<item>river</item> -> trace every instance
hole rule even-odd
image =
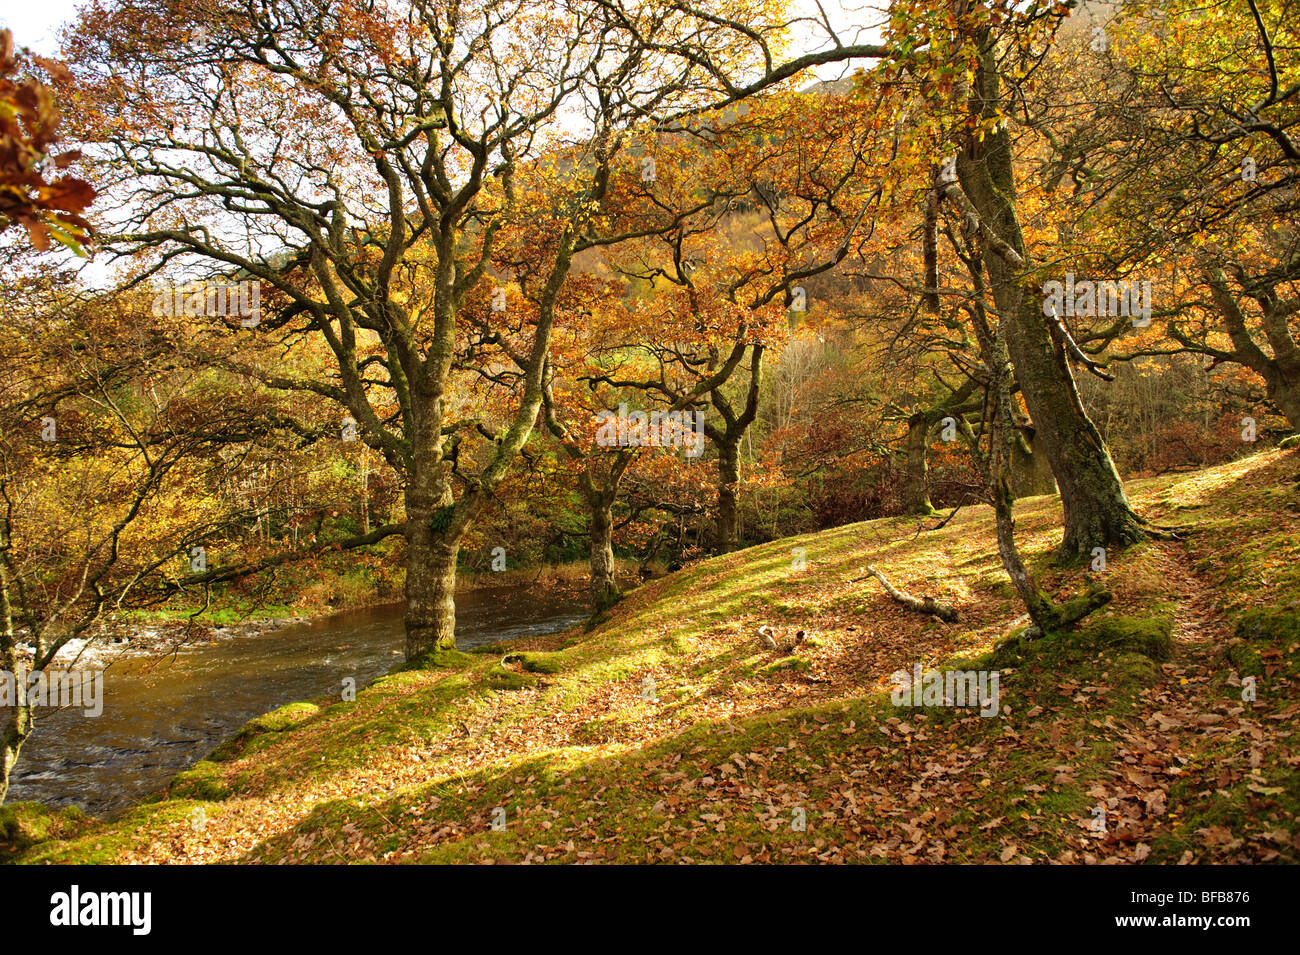
[[[92,814],[111,817],[160,789],[251,719],[289,702],[342,692],[344,678],[352,677],[359,689],[402,662],[402,609],[400,605],[337,614],[258,633],[240,632],[208,644],[187,647],[165,657],[125,657],[114,662],[104,673],[102,715],[90,719],[74,708],[36,714],[39,720],[13,771],[8,801],[35,800],[53,806],[74,804]],[[539,594],[535,587],[467,591],[457,596],[457,643],[462,650],[497,641],[559,631],[586,617],[586,611],[567,598]]]

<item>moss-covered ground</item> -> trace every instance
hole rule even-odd
[[[1049,555],[1059,536],[1060,502],[1047,496],[1017,504],[1018,540],[1049,593],[1059,599],[1102,584],[1116,597],[1075,631],[1028,641],[1014,635],[1024,620],[995,552],[991,512],[968,507],[937,531],[937,517],[878,520],[767,544],[691,566],[631,593],[596,626],[481,653],[441,655],[381,679],[349,700],[315,700],[260,717],[159,796],[110,823],[19,806],[0,810],[0,857],[26,862],[525,862],[546,861],[1207,862],[1298,861],[1300,782],[1295,734],[1300,723],[1300,451],[1263,453],[1209,470],[1130,483],[1138,512],[1180,535],[1107,555],[1106,571],[1053,567]],[[915,666],[998,672],[998,714],[986,718],[974,707],[894,705],[892,673]],[[961,620],[950,624],[903,610],[865,572],[869,563],[912,594],[933,596],[960,609]],[[779,649],[764,650],[755,635],[762,624],[771,626]]]

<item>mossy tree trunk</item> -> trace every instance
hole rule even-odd
[[[991,326],[986,306],[988,291],[983,279],[984,268],[978,248],[972,248],[964,258],[974,289],[969,309],[982,360],[988,372],[985,430],[987,434],[987,450],[982,454],[980,441],[964,418],[958,421],[985,485],[994,510],[997,542],[1001,561],[1032,621],[1041,634],[1067,628],[1112,598],[1108,592],[1092,591],[1057,606],[1040,588],[1024,561],[1015,542],[1014,497],[1011,478],[1013,460],[1021,438],[1013,413],[1012,366],[1006,339],[1007,325],[1000,314]]]
[[[559,442],[569,460],[582,466],[578,486],[588,510],[589,588],[594,609],[597,613],[610,606],[620,598],[613,547],[613,509],[623,477],[639,452],[637,447],[622,448],[612,451],[580,442],[559,417],[550,379],[553,371],[548,367],[543,390],[543,412],[546,425]]]
[[[724,426],[720,427],[711,422],[705,422],[705,432],[716,448],[718,454],[717,505],[716,529],[718,553],[728,553],[742,546],[741,512],[739,502],[740,474],[739,470],[740,444],[747,430],[756,418],[759,402],[763,345],[753,345],[751,353],[750,373],[744,408],[738,413],[719,385],[710,392],[711,402],[722,418]]]
[[[0,523],[0,562],[0,672],[14,675],[15,698],[12,705],[0,707],[0,805],[4,804],[8,793],[10,776],[19,756],[22,746],[32,731],[31,709],[27,704],[26,687],[17,680],[17,643],[14,621],[14,608],[10,598],[10,580],[7,561],[9,544],[7,519]]]
[[[732,439],[724,435],[714,441],[718,452],[717,505],[716,531],[718,539],[717,548],[720,553],[727,553],[739,548],[741,537],[740,512],[738,499],[739,477],[739,438]]]
[[[567,277],[575,251],[576,235],[567,229],[561,233],[549,272],[537,293],[538,318],[531,348],[514,358],[522,385],[519,401],[504,429],[488,434],[493,440],[483,465],[473,474],[458,473],[464,492],[455,498],[451,484],[462,423],[448,421],[444,398],[456,356],[458,292],[453,238],[444,234],[435,278],[434,337],[422,360],[410,362],[406,405],[409,419],[407,507],[406,657],[409,662],[436,651],[455,648],[455,594],[457,563],[461,541],[530,438],[543,407],[548,355],[558,295]],[[363,404],[358,410],[375,418],[373,410]]]
[[[1017,425],[1019,435],[1012,448],[1011,471],[1011,488],[1017,498],[1057,493],[1057,487],[1050,463],[1045,454],[1037,450],[1036,431],[1032,426]]]
[[[933,422],[925,412],[917,412],[909,416],[905,466],[905,481],[901,501],[904,513],[927,515],[934,511],[928,492],[928,435]]]
[[[414,416],[412,467],[405,494],[407,559],[405,594],[406,659],[410,662],[435,651],[455,648],[455,592],[460,539],[469,523],[470,509],[467,501],[458,508],[454,501],[448,479],[441,431],[440,396],[413,396]]]
[[[598,611],[606,608],[618,600],[620,593],[616,580],[614,555],[612,543],[612,530],[613,524],[612,509],[608,503],[599,503],[591,507],[589,536],[590,550],[590,587],[594,609]]]
[[[1011,364],[1005,339],[1005,324],[1000,320],[991,329],[984,303],[987,292],[982,280],[980,260],[977,253],[967,263],[975,289],[971,315],[982,358],[988,373],[987,415],[988,449],[984,455],[979,454],[979,441],[965,422],[961,421],[963,432],[969,441],[977,465],[981,470],[994,509],[997,545],[1003,566],[1034,623],[1042,630],[1050,629],[1053,617],[1051,604],[1026,566],[1015,542],[1013,505],[1014,499],[1010,478],[1013,449],[1017,438],[1012,415]]]
[[[1002,563],[1040,635],[1067,629],[1111,599],[1109,591],[1093,590],[1058,605],[1043,592],[1025,564],[1016,544],[1013,506],[1015,498],[1011,484],[1012,462],[1020,439],[1011,411],[1010,366],[1001,324],[995,334],[980,336],[989,340],[983,350],[991,372],[989,451],[986,475],[995,515],[997,542]]]
[[[589,455],[579,484],[589,511],[589,585],[594,609],[598,612],[607,608],[617,601],[621,595],[616,576],[616,567],[613,546],[613,508],[623,476],[637,453],[631,449],[623,449],[612,455],[608,468],[601,476],[592,472],[598,464],[598,457]]]
[[[1096,546],[1124,546],[1143,539],[1142,523],[1129,505],[1120,478],[1101,435],[1083,407],[1064,346],[1056,340],[1042,311],[1042,297],[1027,274],[1032,268],[1017,213],[1010,133],[1003,124],[980,138],[970,137],[956,157],[958,180],[980,221],[980,241],[993,297],[1005,327],[1005,341],[1025,403],[1037,429],[1038,443],[1050,462],[1063,500],[1065,531],[1059,554],[1065,558],[1087,555]],[[997,121],[1000,96],[997,49],[992,31],[984,26],[975,33],[981,54],[971,94],[972,111],[991,123]]]
[[[1264,378],[1268,398],[1284,414],[1292,430],[1300,431],[1300,348],[1291,329],[1292,318],[1300,306],[1293,301],[1280,301],[1271,286],[1260,282],[1255,295],[1260,314],[1260,326],[1273,355],[1266,353],[1251,335],[1245,314],[1229,286],[1227,276],[1221,267],[1212,264],[1205,270],[1212,297],[1222,316],[1231,344],[1231,350],[1221,350],[1195,345],[1175,327],[1171,329],[1180,341],[1218,359],[1236,362],[1250,368]]]
[[[17,705],[4,707],[0,707],[0,807],[4,804],[7,797],[11,774],[20,754],[22,746],[32,731],[31,709],[25,704],[25,687],[16,687],[18,695]],[[13,673],[15,668],[11,665],[5,665],[8,672]]]
[[[901,496],[904,513],[925,515],[935,512],[929,494],[929,439],[934,428],[950,417],[954,423],[968,413],[981,411],[983,399],[975,380],[968,380],[947,396],[930,407],[916,411],[907,418],[908,430],[906,443],[905,484]]]

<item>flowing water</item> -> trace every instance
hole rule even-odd
[[[38,722],[13,771],[8,801],[36,800],[51,806],[74,804],[96,815],[112,816],[158,790],[253,718],[289,702],[342,693],[344,678],[352,677],[358,689],[402,663],[402,610],[400,606],[347,612],[259,633],[239,633],[210,645],[190,646],[165,657],[128,657],[115,661],[103,674],[103,714],[88,719],[79,708],[37,713]],[[497,641],[559,631],[587,616],[572,600],[543,595],[530,588],[504,588],[464,593],[457,597],[457,644],[461,650]]]

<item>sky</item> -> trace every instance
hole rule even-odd
[[[29,48],[36,52],[47,56],[56,54],[58,45],[56,35],[58,27],[74,18],[78,7],[83,4],[85,0],[0,0],[0,27],[8,27],[13,33],[16,45]]]

